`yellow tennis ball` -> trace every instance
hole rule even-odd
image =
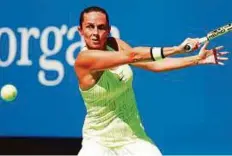
[[[17,90],[16,87],[10,84],[6,84],[8,85],[4,85],[1,89],[1,98],[6,101],[8,101],[6,102],[12,101],[16,98],[17,94]]]

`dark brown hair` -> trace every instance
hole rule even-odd
[[[108,25],[109,26],[110,25],[109,22],[109,18],[108,14],[105,9],[102,8],[97,6],[90,6],[92,7],[88,7],[83,10],[80,15],[79,24],[79,25],[82,29],[82,23],[84,19],[84,15],[85,13],[94,12],[100,12],[104,14],[105,14]]]

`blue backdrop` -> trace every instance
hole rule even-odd
[[[0,136],[43,136],[66,137],[80,137],[85,112],[85,108],[79,92],[76,78],[73,67],[73,62],[83,42],[76,30],[79,19],[79,14],[83,8],[92,5],[98,5],[105,8],[109,13],[112,26],[112,35],[123,39],[133,46],[173,46],[178,44],[188,37],[201,37],[211,30],[232,21],[231,9],[232,1],[228,0],[215,1],[205,0],[183,1],[185,0],[166,1],[156,0],[112,1],[100,0],[102,1],[90,0],[81,1],[75,0],[34,0],[10,0],[1,2],[0,19],[0,87],[8,83],[14,84],[18,90],[18,98],[13,102],[7,103],[0,99]],[[156,73],[134,68],[134,87],[140,112],[146,131],[156,143],[164,154],[232,154],[232,92],[231,73],[232,62],[228,61],[225,66],[205,65],[168,72]],[[224,45],[226,51],[232,51],[232,35],[228,34],[211,42],[209,48],[218,45]]]

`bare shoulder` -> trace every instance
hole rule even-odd
[[[79,52],[77,57],[75,61],[74,67],[76,75],[79,81],[79,85],[82,90],[87,90],[96,84],[96,83],[99,79],[103,72],[101,71],[95,72],[88,70],[91,63],[91,59],[87,56],[90,51],[87,49],[85,50],[81,50],[83,51]]]
[[[76,68],[81,67],[85,67],[86,63],[87,60],[88,62],[88,59],[86,59],[86,55],[88,52],[88,50],[82,50],[84,51],[80,51],[77,56],[75,60],[74,67]]]
[[[122,50],[131,49],[132,47],[127,43],[121,39],[112,37],[109,37],[107,42],[109,46],[110,46],[118,51]]]
[[[119,39],[116,39],[118,43],[121,47],[123,50],[130,49],[132,48],[128,43],[123,40]]]

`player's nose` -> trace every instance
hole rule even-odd
[[[93,30],[93,34],[97,35],[99,33],[98,28],[95,27]]]

